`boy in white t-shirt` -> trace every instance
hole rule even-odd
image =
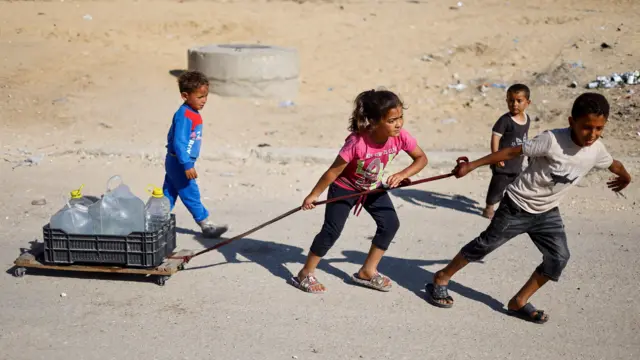
[[[549,318],[547,314],[528,303],[529,298],[549,280],[557,282],[570,257],[563,223],[557,206],[566,192],[593,168],[606,169],[618,176],[607,183],[614,192],[622,191],[632,180],[622,163],[613,159],[599,139],[603,131],[609,115],[609,104],[604,96],[596,93],[584,93],[575,100],[569,119],[569,128],[546,131],[519,146],[506,148],[472,162],[458,165],[454,170],[456,177],[462,177],[478,167],[510,160],[523,155],[529,158],[529,166],[506,190],[505,196],[487,229],[465,246],[445,268],[434,274],[433,283],[427,284],[427,300],[436,307],[451,308],[454,300],[448,294],[447,285],[452,276],[471,262],[480,260],[515,236],[527,233],[543,255],[543,260],[522,288],[508,303],[508,313],[528,321],[544,324]]]

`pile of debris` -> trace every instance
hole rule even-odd
[[[626,72],[622,74],[614,73],[610,77],[604,76],[598,76],[595,81],[589,82],[586,87],[589,89],[602,88],[614,88],[621,87],[625,85],[633,85],[640,84],[640,71],[636,70],[635,72]]]

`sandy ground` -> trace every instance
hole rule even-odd
[[[572,100],[595,76],[638,69],[640,4],[633,1],[550,1],[465,1],[459,9],[454,2],[272,1],[66,1],[0,2],[0,187],[0,262],[9,271],[20,249],[41,238],[41,227],[61,204],[63,194],[85,182],[87,192],[100,195],[109,176],[119,173],[141,198],[148,183],[160,184],[163,175],[161,155],[170,119],[180,101],[171,71],[184,69],[188,47],[212,43],[258,43],[297,47],[301,61],[301,92],[296,99],[234,99],[212,96],[202,115],[205,119],[204,160],[198,164],[205,199],[220,221],[231,223],[232,236],[297,206],[328,164],[322,161],[300,163],[295,155],[307,148],[338,149],[346,135],[347,119],[353,97],[362,90],[384,86],[400,93],[408,106],[406,127],[427,151],[487,151],[491,124],[505,111],[503,90],[491,88],[483,95],[477,88],[478,84],[523,82],[532,86],[532,133],[565,125]],[[457,302],[453,310],[434,309],[423,300],[423,283],[488,223],[477,214],[488,184],[487,171],[459,180],[448,180],[393,192],[403,226],[380,269],[397,283],[393,293],[383,294],[352,286],[347,279],[357,269],[366,253],[374,222],[365,214],[351,220],[318,274],[331,292],[311,297],[288,286],[284,280],[297,271],[322,220],[322,210],[297,214],[231,245],[193,260],[188,270],[177,274],[162,288],[134,277],[92,276],[71,277],[48,273],[0,277],[0,359],[100,359],[123,358],[186,359],[303,359],[464,358],[637,359],[640,353],[639,250],[639,189],[632,183],[623,200],[605,189],[606,174],[593,173],[562,203],[573,256],[561,282],[547,285],[532,301],[551,314],[551,323],[537,327],[505,316],[500,309],[540,261],[539,253],[525,236],[515,239],[485,260],[461,273],[452,289]],[[612,102],[612,116],[603,140],[616,158],[624,158],[633,175],[640,169],[639,86],[602,91]],[[177,207],[180,248],[198,248],[212,244],[193,235],[195,227],[182,205]],[[269,163],[246,154],[263,142],[292,156]],[[422,177],[449,170],[445,166],[424,170]],[[460,92],[447,87],[459,81],[468,87]],[[294,107],[279,108],[280,100],[294,100]],[[32,206],[31,200],[47,198],[46,206]],[[22,163],[33,155],[36,166]],[[580,88],[567,87],[574,80]]]
[[[456,11],[454,1],[409,3],[402,1],[367,2],[291,1],[255,2],[127,1],[1,2],[0,45],[0,98],[2,102],[2,145],[29,145],[36,142],[64,149],[81,147],[100,148],[108,143],[121,148],[162,148],[168,120],[180,102],[171,70],[185,69],[187,48],[203,44],[237,42],[290,46],[299,49],[301,65],[301,91],[294,108],[279,108],[279,100],[231,99],[212,97],[205,111],[208,147],[254,147],[261,143],[289,147],[338,147],[344,138],[352,99],[361,91],[382,85],[399,93],[407,103],[406,125],[425,149],[488,149],[491,126],[505,110],[503,89],[490,89],[483,97],[476,84],[525,82],[533,88],[531,115],[539,120],[532,128],[532,135],[543,129],[565,125],[572,100],[585,89],[566,87],[575,79],[582,87],[597,76],[638,69],[640,3],[632,1],[610,1],[605,9],[599,1],[488,1],[467,1]],[[625,89],[605,91],[613,104],[612,119],[606,142],[613,151],[638,153],[638,107],[640,90],[630,95]],[[447,88],[458,81],[469,87],[460,92]],[[613,48],[599,48],[604,41]]]
[[[299,213],[228,246],[194,259],[185,271],[177,273],[161,288],[146,278],[110,276],[77,276],[30,272],[24,277],[0,276],[2,310],[0,316],[2,359],[109,359],[126,358],[183,359],[292,359],[403,359],[447,357],[457,359],[531,358],[636,359],[639,353],[640,293],[638,286],[638,222],[640,212],[638,187],[628,190],[626,201],[605,190],[601,174],[593,174],[567,198],[562,207],[573,256],[561,282],[547,285],[532,301],[550,313],[552,321],[542,327],[504,316],[503,306],[542,259],[526,236],[518,237],[487,258],[484,264],[469,266],[450,288],[458,303],[448,311],[429,306],[423,299],[423,283],[488,223],[478,215],[488,178],[486,171],[461,180],[450,179],[392,192],[403,226],[379,268],[397,284],[391,293],[381,293],[350,285],[348,278],[361,264],[374,230],[372,220],[364,213],[350,219],[341,238],[322,264],[317,276],[329,287],[329,293],[318,296],[302,293],[285,282],[300,267],[311,241],[322,223],[322,210]],[[60,204],[56,199],[72,179],[88,182],[88,194],[100,193],[104,179],[115,173],[131,174],[124,179],[135,190],[143,189],[149,179],[162,176],[162,166],[137,159],[103,158],[79,161],[73,156],[55,158],[36,167],[11,170],[4,164],[0,169],[15,176],[2,178],[2,187],[17,190],[2,193],[0,262],[8,269],[22,247],[41,237],[40,227]],[[205,161],[200,164],[204,196],[218,221],[230,223],[232,236],[295,207],[325,168],[320,165],[283,165],[249,162],[243,165]],[[215,243],[194,237],[194,224],[181,204],[175,209],[180,225],[178,243],[181,248],[198,248]],[[43,197],[51,200],[44,206],[32,206],[29,201]],[[59,176],[60,167],[67,169],[66,177]],[[428,176],[438,173],[435,169],[421,175]]]

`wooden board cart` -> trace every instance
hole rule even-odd
[[[97,265],[51,265],[43,263],[44,245],[41,243],[33,248],[24,252],[14,261],[15,267],[13,275],[17,277],[23,277],[28,268],[62,271],[95,272],[100,273],[131,274],[136,274],[150,276],[154,276],[156,284],[160,286],[164,286],[166,281],[174,274],[178,271],[184,269],[185,261],[181,257],[194,255],[195,251],[191,250],[180,250],[175,252],[165,259],[161,265],[155,268],[138,268]]]

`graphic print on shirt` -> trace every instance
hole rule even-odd
[[[190,139],[188,143],[187,149],[187,153],[190,154],[191,154],[191,152],[192,148],[196,141],[200,141],[202,139],[201,135],[201,131],[192,131],[190,135]]]
[[[381,162],[380,156],[384,155],[382,152],[378,154],[367,154],[368,159],[374,156],[376,156],[373,160],[372,159],[364,170],[366,160],[358,160],[356,173],[361,176],[356,182],[356,184],[359,188],[372,190],[376,188],[381,181],[384,175],[385,164]],[[394,148],[384,152],[384,154],[388,153],[388,158],[387,165],[392,161],[396,154],[389,152],[397,150]]]
[[[193,146],[197,141],[201,141],[202,137],[202,133],[201,129],[202,121],[200,114],[191,111],[187,109],[185,112],[186,117],[191,120],[191,132],[189,137],[189,141],[187,145],[187,152],[190,156],[192,151]]]
[[[510,146],[513,147],[522,145],[522,144],[528,140],[526,132],[521,139],[517,137],[512,142]]]
[[[577,178],[577,176],[572,179],[569,178],[568,175],[558,175],[551,173],[550,175],[552,179],[553,186],[555,186],[559,184],[573,184],[574,182]]]

